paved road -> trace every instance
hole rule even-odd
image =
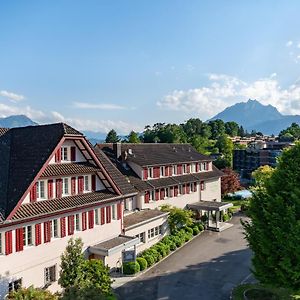
[[[236,216],[230,221],[235,225],[222,233],[210,232],[205,232],[183,247],[178,251],[136,279],[118,288],[116,292],[120,299],[132,300],[141,299],[154,300],[158,299],[163,300],[169,299],[174,300],[202,299],[205,300],[228,300],[230,296],[230,292],[233,287],[245,279],[249,280],[249,269],[251,257],[251,252],[247,247],[246,241],[244,239],[240,222],[240,217]]]

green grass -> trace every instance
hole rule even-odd
[[[231,299],[236,300],[244,300],[244,292],[247,291],[247,296],[249,300],[291,300],[300,299],[300,295],[291,294],[288,290],[281,288],[277,288],[265,287],[260,284],[245,284],[237,286],[234,290],[232,294],[233,298]]]
[[[227,202],[229,202],[233,204],[233,207],[230,208],[235,212],[239,211],[241,208],[241,206],[245,200],[239,199],[234,199],[230,197],[224,197],[222,200],[222,201]]]

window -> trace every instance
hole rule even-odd
[[[149,178],[153,178],[153,167],[149,167],[148,170],[148,176]]]
[[[100,224],[99,219],[99,209],[95,209],[94,212],[94,221],[95,225],[99,225]]]
[[[36,190],[37,194],[37,198],[41,199],[45,199],[46,198],[45,191],[45,181],[38,181],[37,183]]]
[[[187,173],[187,165],[185,164],[183,164],[183,174]]]
[[[150,201],[155,201],[155,191],[153,190],[151,191],[150,192]]]
[[[3,254],[3,249],[2,238],[2,234],[0,231],[0,255]]]
[[[201,191],[205,190],[205,185],[204,181],[201,181],[200,184],[200,189]]]
[[[89,177],[90,176],[86,175],[84,177],[84,191],[89,191],[90,190],[89,183]]]
[[[182,196],[183,192],[183,186],[181,185],[179,185],[179,194],[181,194]]]
[[[169,188],[165,188],[165,198],[169,198],[170,197]]]
[[[75,225],[75,231],[80,231],[80,215],[79,214],[75,214],[75,219],[74,217]]]
[[[129,210],[129,204],[130,198],[129,200],[128,198],[124,200],[124,210]]]
[[[112,219],[115,220],[116,220],[116,206],[114,203],[112,206]]]
[[[165,170],[164,166],[161,166],[160,169],[160,177],[164,177],[165,175]]]
[[[22,285],[22,278],[15,280],[9,283],[8,287],[8,291],[10,292],[18,290]]]
[[[23,245],[26,246],[31,246],[32,244],[32,226],[25,226],[27,227],[23,227]]]
[[[50,226],[51,233],[51,238],[58,238],[58,221],[59,220],[56,219],[52,220],[50,224],[52,225],[50,225],[51,227]]]
[[[63,161],[67,161],[69,160],[68,157],[68,147],[62,147],[61,150],[61,157]]]
[[[45,285],[47,285],[51,284],[51,283],[56,281],[56,265],[50,267],[48,267],[44,269],[45,279]]]
[[[148,239],[150,239],[161,234],[162,234],[162,225],[158,226],[157,226],[148,230]]]
[[[172,174],[175,175],[177,174],[177,167],[178,166],[174,165],[172,167]]]
[[[135,236],[138,237],[140,239],[140,243],[145,243],[145,232],[143,232]]]
[[[69,178],[63,178],[63,194],[65,195],[69,195]]]

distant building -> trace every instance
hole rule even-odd
[[[242,178],[250,179],[252,172],[261,166],[266,165],[273,167],[275,167],[277,162],[277,158],[281,155],[283,149],[292,145],[291,143],[286,142],[266,141],[260,140],[249,143],[247,149],[235,149],[233,155],[233,166],[234,170],[238,171]]]

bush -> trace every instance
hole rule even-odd
[[[154,258],[154,262],[158,262],[162,257],[160,253],[156,250],[156,247],[155,249],[153,245],[152,247],[151,247],[145,251],[144,251],[143,255],[147,255],[149,254]]]
[[[131,275],[136,273],[140,271],[140,266],[138,262],[126,262],[124,263],[123,264],[123,273],[127,275]]]
[[[12,300],[16,299],[19,300],[25,299],[32,300],[36,299],[53,300],[57,300],[58,298],[57,296],[46,290],[43,290],[39,288],[35,288],[32,286],[31,286],[27,288],[21,288],[16,291],[14,291],[10,292],[6,299]]]
[[[184,236],[184,241],[187,242],[190,240],[191,240],[191,239],[193,235],[189,233],[186,233]]]
[[[222,216],[223,222],[224,222],[228,221],[230,218],[231,217],[227,214],[225,214]]]
[[[147,268],[148,264],[146,259],[142,257],[138,257],[137,259],[138,265],[139,263],[140,269],[141,271],[145,270]]]
[[[193,235],[195,236],[199,234],[200,232],[199,228],[197,227],[199,226],[195,226],[194,228],[193,226]]]
[[[204,229],[204,227],[202,223],[198,223],[197,226],[200,232],[202,232]]]
[[[175,251],[177,247],[175,242],[171,241],[169,245],[169,247],[171,251]]]
[[[147,261],[147,265],[150,267],[151,266],[155,263],[155,260],[151,254],[145,254],[141,257],[143,258]]]
[[[169,245],[161,242],[159,242],[159,243],[155,245],[156,250],[160,253],[162,257],[164,257],[170,253],[170,249]]]
[[[186,226],[185,229],[186,233],[193,234],[193,228]]]
[[[184,242],[181,237],[177,236],[174,236],[174,241],[176,245],[176,247],[180,247]]]

